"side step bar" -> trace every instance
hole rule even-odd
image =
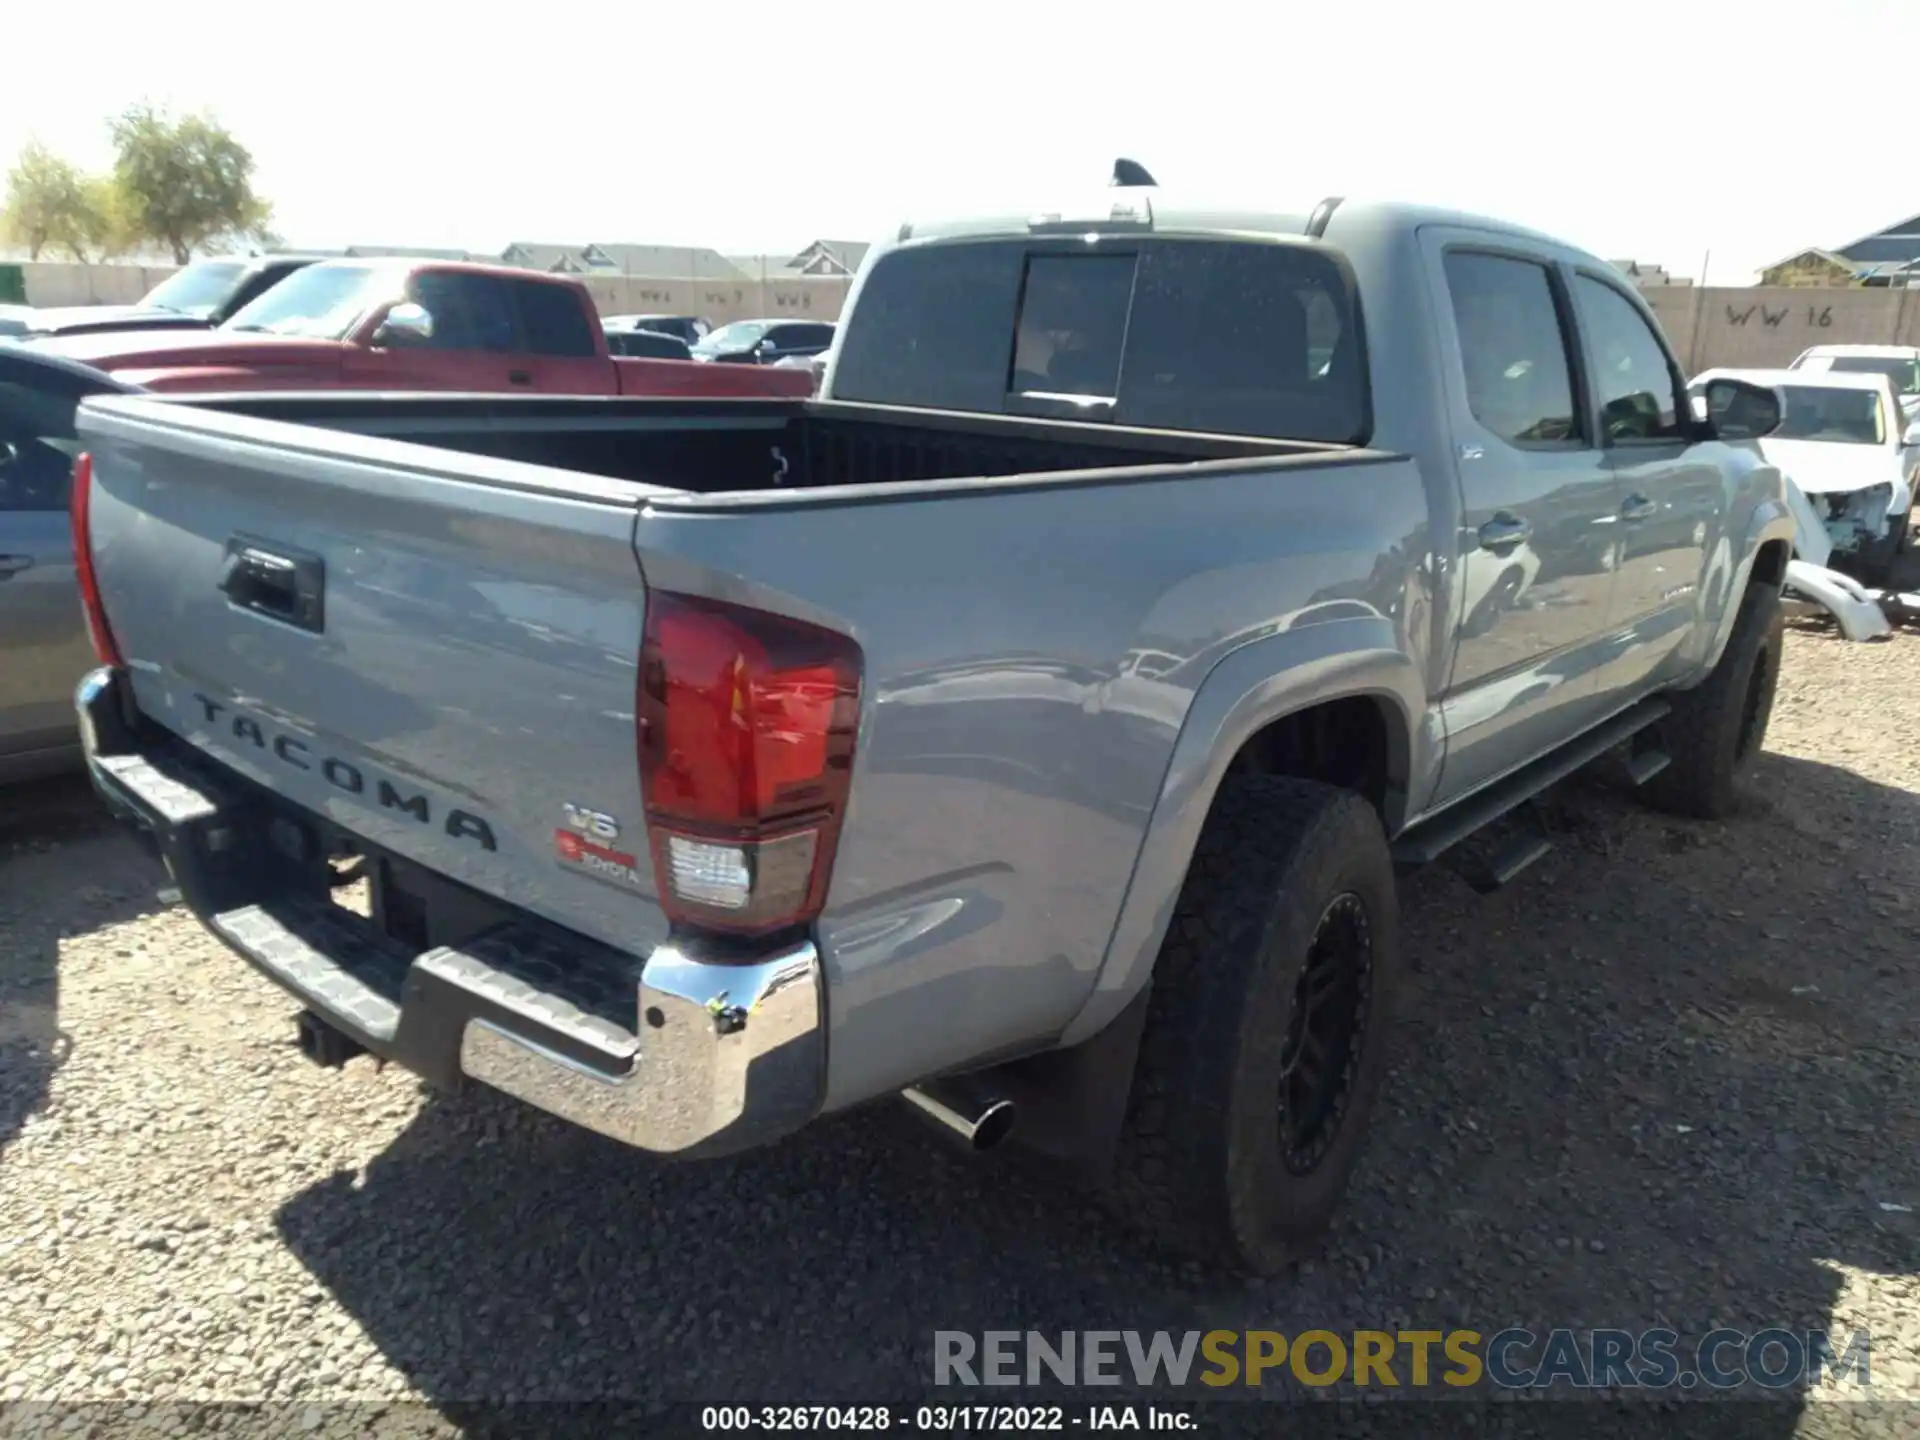
[[[1652,697],[1613,717],[1560,749],[1538,759],[1406,831],[1392,845],[1395,863],[1407,867],[1431,863],[1456,845],[1667,716],[1672,708],[1666,698]],[[1545,854],[1549,846],[1543,834],[1526,838],[1490,870],[1508,879]],[[1629,763],[1629,772],[1639,784],[1664,768],[1669,758],[1656,749],[1642,749]]]

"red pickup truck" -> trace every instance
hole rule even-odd
[[[127,332],[42,338],[21,343],[72,358],[158,392],[319,389],[545,393],[567,395],[804,396],[813,392],[812,374],[776,367],[712,366],[685,361],[611,356],[592,298],[578,281],[522,269],[411,260],[330,260],[306,266],[210,331]]]

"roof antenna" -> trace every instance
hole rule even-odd
[[[1123,157],[1115,160],[1110,185],[1117,187],[1151,187],[1157,184],[1153,177],[1139,162]]]

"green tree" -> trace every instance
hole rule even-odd
[[[194,250],[219,242],[234,243],[270,239],[271,208],[251,188],[255,163],[248,149],[214,119],[201,113],[178,118],[145,103],[133,106],[110,124],[116,152],[114,179],[129,236],[167,246],[178,264],[188,263]]]
[[[35,140],[22,148],[7,178],[5,202],[0,217],[7,239],[26,248],[30,259],[38,260],[45,249],[64,250],[83,263],[112,247],[117,208],[108,183],[88,176]]]
[[[86,206],[82,213],[83,237],[93,259],[111,259],[139,246],[139,236],[135,234],[129,216],[126,198],[112,175],[96,175],[85,178],[84,185]]]

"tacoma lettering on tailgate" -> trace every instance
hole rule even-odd
[[[372,798],[381,808],[403,812],[422,824],[433,824],[433,810],[427,794],[402,792],[391,780],[377,775],[370,777],[361,767],[341,758],[317,754],[307,742],[290,735],[272,733],[258,721],[196,691],[193,698],[199,704],[209,725],[229,727],[233,739],[253,745],[293,769],[318,773],[333,787],[351,795]],[[446,835],[473,840],[488,852],[497,850],[497,842],[488,822],[462,809],[448,809],[441,823]]]

